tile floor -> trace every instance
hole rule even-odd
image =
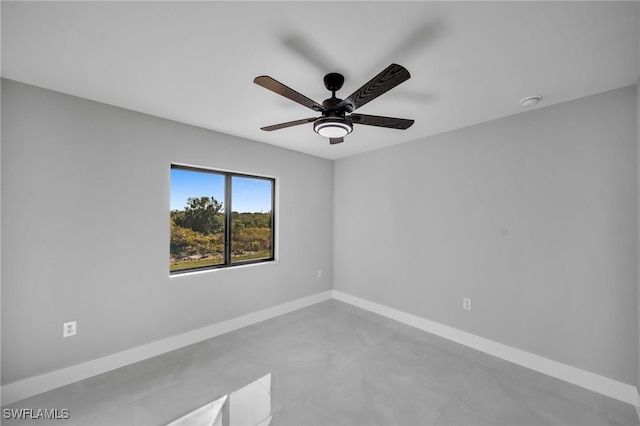
[[[70,417],[65,420],[3,420],[2,425],[45,424],[108,426],[141,425],[165,425],[202,406],[244,387],[270,374],[271,425],[630,425],[640,425],[637,414],[632,406],[515,365],[452,342],[334,300],[331,300],[251,326],[14,403],[2,409],[67,409]]]

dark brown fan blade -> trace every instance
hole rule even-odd
[[[344,142],[344,140],[341,136],[340,138],[330,138],[330,144],[336,144]]]
[[[358,124],[399,129],[403,130],[409,128],[414,122],[414,120],[408,119],[397,118],[380,116],[370,115],[356,114],[352,114],[349,116],[353,124]]]
[[[285,128],[303,124],[314,122],[318,118],[316,117],[313,117],[309,118],[303,119],[282,123],[279,124],[263,127],[260,129],[266,131],[271,131]]]
[[[368,82],[355,92],[338,104],[337,108],[349,112],[353,111],[379,96],[396,86],[410,78],[408,70],[401,66],[396,64],[392,64]]]
[[[268,76],[259,76],[254,79],[254,83],[283,96],[313,110],[320,112],[326,110],[323,106],[272,78]]]

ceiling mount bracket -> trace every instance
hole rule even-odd
[[[337,73],[329,73],[324,76],[324,84],[327,89],[333,93],[334,97],[336,92],[342,88],[344,81],[344,75]]]

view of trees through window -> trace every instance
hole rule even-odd
[[[273,260],[273,213],[274,179],[176,166],[171,167],[170,256],[170,271],[173,272],[243,263],[269,260]]]

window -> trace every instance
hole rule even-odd
[[[170,243],[169,269],[172,274],[197,270],[223,267],[274,260],[274,206],[275,180],[270,178],[227,172],[172,165],[171,170]]]

